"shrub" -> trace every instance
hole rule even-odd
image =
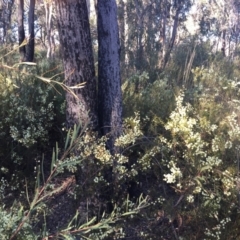
[[[54,139],[51,135],[56,135],[62,127],[63,121],[59,121],[60,119],[64,119],[64,99],[62,95],[61,99],[57,94],[55,87],[49,84],[47,84],[36,78],[36,70],[34,66],[26,66],[22,67],[20,64],[18,71],[15,67],[10,71],[6,68],[1,72],[0,79],[0,98],[1,102],[0,109],[1,118],[0,127],[0,137],[1,145],[0,149],[1,165],[4,169],[12,173],[16,171],[16,168],[21,171],[25,168],[25,173],[32,171],[33,167],[36,163],[36,159],[39,150],[42,151],[49,150],[50,140]],[[21,70],[20,68],[25,68]]]

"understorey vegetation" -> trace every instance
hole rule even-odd
[[[236,240],[240,237],[240,91],[239,24],[240,6],[237,1],[148,0],[97,0],[95,6],[92,0],[39,0],[36,5],[34,0],[4,0],[0,5],[0,204],[0,240],[116,240]],[[28,34],[24,31],[28,24]]]
[[[114,142],[119,151],[113,155],[106,147],[108,136],[99,137],[98,133],[89,129],[87,125],[75,125],[73,129],[67,129],[65,119],[65,104],[64,91],[71,91],[64,85],[61,64],[39,60],[37,64],[1,64],[1,102],[0,106],[1,116],[0,127],[1,183],[0,188],[1,214],[0,233],[1,239],[150,239],[236,239],[239,235],[239,164],[240,158],[239,140],[240,136],[239,113],[240,91],[238,73],[238,63],[224,59],[213,61],[211,56],[208,65],[196,66],[191,69],[186,83],[173,84],[174,62],[155,80],[151,80],[147,71],[140,74],[136,74],[125,80],[122,86],[124,114],[123,134]],[[231,74],[225,74],[229,68],[233,68]]]

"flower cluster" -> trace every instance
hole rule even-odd
[[[234,176],[227,170],[226,170],[221,174],[223,175],[221,179],[221,181],[223,185],[223,191],[224,195],[229,196],[230,196],[232,192],[236,187],[236,182]]]
[[[221,220],[216,226],[211,229],[206,228],[205,232],[204,232],[206,236],[210,237],[212,239],[220,240],[221,238],[222,232],[226,227],[227,223],[228,223],[232,220],[228,217],[226,218]]]
[[[178,180],[176,179],[180,179],[182,177],[182,173],[180,168],[177,167],[175,162],[171,160],[168,165],[169,168],[171,173],[167,174],[164,174],[164,181],[166,181],[168,183],[174,183]]]
[[[116,140],[115,145],[116,146],[120,146],[122,147],[127,146],[131,144],[134,144],[136,140],[137,139],[141,136],[143,135],[143,134],[140,128],[140,117],[139,113],[135,113],[135,118],[131,117],[125,120],[125,133]]]

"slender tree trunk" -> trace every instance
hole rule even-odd
[[[124,0],[120,0],[119,3],[119,8],[118,6],[119,11],[118,15],[119,17],[118,21],[120,37],[121,57],[121,61],[120,61],[122,65],[121,64],[121,69],[124,69],[125,72],[126,57],[125,44],[125,20],[126,22],[125,15],[126,9]]]
[[[222,45],[221,50],[224,57],[226,56],[226,29],[224,29],[221,34]]]
[[[19,49],[20,54],[21,58],[21,61],[24,61],[26,53],[26,49],[25,45],[22,45],[25,39],[24,21],[24,0],[18,0],[18,30],[18,34],[19,44],[21,47]]]
[[[29,33],[29,40],[27,46],[26,61],[31,62],[33,62],[34,58],[34,51],[35,41],[34,24],[34,20],[35,4],[35,0],[30,0],[29,13],[28,21]]]
[[[180,4],[179,2],[176,10],[176,13],[174,17],[174,21],[173,26],[171,38],[166,51],[165,56],[163,56],[162,68],[163,70],[166,66],[169,60],[170,56],[171,53],[174,45],[177,34],[178,27],[179,23],[179,15],[182,8],[181,2]]]
[[[97,106],[96,102],[97,98],[96,93],[96,81],[95,76],[93,55],[88,14],[86,0],[55,0],[58,19],[59,34],[63,59],[65,73],[66,83],[69,86],[73,86],[85,82],[85,87],[74,91],[78,98],[77,100],[71,93],[66,93],[66,100],[67,104],[66,109],[67,127],[73,127],[74,124],[78,124],[80,123],[84,125],[89,123],[91,119],[90,126],[92,129],[96,129],[98,124],[97,117]]]
[[[44,0],[45,14],[46,29],[47,33],[47,58],[51,58],[53,54],[52,31],[52,19],[53,3],[51,1],[45,0]]]
[[[137,16],[137,21],[138,25],[137,27],[138,31],[137,42],[136,59],[136,61],[135,66],[137,71],[141,70],[143,67],[143,44],[142,42],[144,30],[143,26],[144,10],[142,5],[141,7],[137,0],[134,0],[135,4]]]
[[[86,0],[88,12],[88,18],[90,18],[90,14],[91,6],[90,0]]]
[[[2,32],[2,43],[4,43],[6,44],[10,42],[11,38],[10,39],[11,23],[12,11],[14,3],[14,0],[10,0],[6,1],[0,1],[0,17]]]
[[[167,21],[167,17],[170,13],[169,12],[169,8],[168,8],[166,0],[164,0],[161,7],[162,12],[160,28],[160,37],[161,47],[161,51],[158,53],[162,55],[158,57],[161,59],[163,59],[166,53],[166,29]],[[163,62],[159,65],[160,69],[162,66],[160,65],[164,62],[162,61]]]
[[[122,97],[121,90],[120,67],[120,52],[119,33],[117,19],[117,6],[115,0],[98,0],[97,10],[98,18],[98,42],[99,46],[98,55],[98,74],[99,78],[98,97],[98,110],[99,122],[100,128],[102,135],[108,135],[109,137],[108,147],[113,154],[117,150],[114,146],[115,139],[122,133]]]
[[[3,6],[4,6],[3,2],[0,1],[0,21],[3,22],[4,14]],[[2,32],[3,30],[4,32],[3,27],[2,25],[0,28],[0,44],[3,44],[3,34],[1,34],[1,30],[2,28]]]

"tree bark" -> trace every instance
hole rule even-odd
[[[29,38],[27,46],[26,59],[26,61],[31,62],[33,62],[34,58],[34,51],[35,41],[34,24],[34,20],[35,4],[35,0],[30,0],[29,13],[28,21],[29,33]]]
[[[91,5],[90,0],[86,0],[88,12],[88,18],[90,18]]]
[[[221,34],[222,45],[221,50],[224,57],[226,56],[226,29],[224,29]]]
[[[53,6],[53,2],[46,0],[44,0],[45,16],[46,27],[47,37],[47,58],[52,58],[53,54],[53,47],[52,26],[52,20]]]
[[[144,10],[142,5],[141,7],[139,3],[137,0],[134,0],[135,4],[137,16],[138,29],[137,40],[136,60],[135,66],[137,71],[139,71],[142,69],[143,65],[143,52],[144,54],[143,47],[143,40],[142,42],[144,32],[144,28],[143,24],[144,18],[145,8]]]
[[[2,38],[1,42],[6,44],[11,42],[11,33],[10,35],[11,29],[11,23],[12,13],[14,2],[14,0],[9,0],[7,1],[0,1],[0,19],[2,32]]]
[[[25,39],[24,21],[24,0],[18,0],[18,31],[18,35],[19,47],[20,45],[19,49],[21,60],[22,61],[24,61],[26,53],[26,49],[25,45],[22,45]]]
[[[125,36],[125,20],[126,22],[125,16],[126,8],[124,0],[120,0],[119,3],[118,11],[119,10],[118,14],[119,18],[118,21],[120,37],[120,42],[121,54],[120,59],[121,57],[121,69],[123,69],[125,70],[126,59],[125,42],[126,41]]]
[[[170,10],[168,4],[166,0],[164,0],[162,3],[161,8],[162,14],[161,14],[160,31],[160,37],[161,47],[161,51],[159,51],[159,58],[163,58],[165,56],[166,52],[166,33],[167,17],[170,15],[169,10]],[[162,62],[159,66],[161,68],[162,66]]]
[[[172,33],[171,38],[166,51],[165,55],[163,57],[162,65],[162,69],[166,69],[165,68],[168,62],[174,45],[177,34],[178,29],[179,25],[179,15],[182,8],[181,2],[179,2],[177,3],[176,12],[174,18]]]
[[[96,83],[94,65],[93,55],[87,6],[86,0],[55,0],[58,19],[57,18],[58,23],[59,33],[65,73],[66,84],[69,86],[73,86],[85,82],[85,87],[74,91],[78,98],[77,100],[71,93],[66,92],[66,103],[67,101],[66,111],[67,127],[73,127],[73,125],[81,123],[83,125],[90,123],[89,128],[96,129],[98,125],[97,114],[97,108]]]
[[[98,42],[99,46],[98,55],[98,74],[99,78],[98,97],[98,111],[99,123],[101,134],[109,136],[109,140],[107,145],[109,149],[112,153],[116,152],[116,148],[114,146],[115,139],[122,133],[122,97],[121,90],[120,67],[120,52],[119,33],[117,19],[117,6],[115,0],[98,0],[97,8],[98,20]]]

